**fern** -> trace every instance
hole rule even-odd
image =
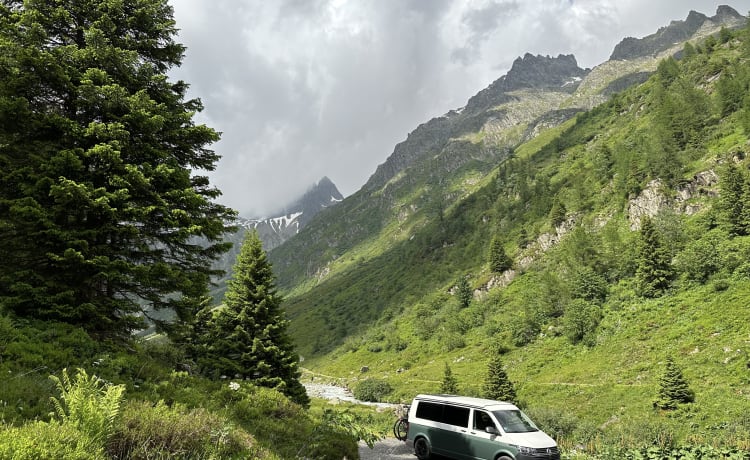
[[[60,392],[60,399],[53,397],[51,399],[56,414],[64,424],[71,425],[97,443],[102,444],[110,437],[113,432],[116,420],[119,414],[125,386],[108,384],[94,375],[89,376],[85,370],[79,368],[74,379],[70,378],[66,368],[62,372],[62,379],[55,376],[50,376]]]

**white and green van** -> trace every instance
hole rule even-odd
[[[426,395],[422,394],[415,397],[409,409],[407,442],[413,443],[415,455],[421,460],[430,459],[433,453],[461,460],[560,460],[560,454],[556,442],[541,430],[517,407],[510,403],[478,398],[448,395]]]

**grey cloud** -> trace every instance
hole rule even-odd
[[[728,3],[743,13],[748,10],[747,0],[660,2],[641,0],[579,0],[572,2],[541,0],[510,1],[440,0],[277,0],[170,0],[175,8],[181,42],[188,47],[183,66],[172,74],[191,84],[190,97],[201,97],[206,108],[198,119],[223,132],[222,140],[213,147],[222,157],[210,180],[224,193],[221,201],[248,216],[263,214],[282,207],[323,176],[329,176],[346,196],[357,190],[411,130],[424,121],[465,104],[467,99],[506,72],[515,58],[527,52],[545,54],[572,53],[589,67],[605,60],[618,40],[627,35],[642,36],[675,19],[683,19],[691,8],[711,15],[719,3]]]

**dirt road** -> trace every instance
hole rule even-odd
[[[394,438],[386,438],[385,440],[379,441],[372,450],[365,443],[360,443],[359,452],[360,460],[406,460],[404,459],[414,460],[415,458],[413,451],[406,442],[399,441]]]

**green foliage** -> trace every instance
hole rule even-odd
[[[601,320],[602,314],[599,306],[589,301],[579,298],[567,304],[563,321],[563,325],[566,337],[574,344],[581,343],[590,346],[596,345],[596,330]]]
[[[597,273],[591,268],[587,266],[582,266],[576,270],[571,281],[571,295],[575,298],[591,302],[601,303],[606,299],[609,287],[606,279]]]
[[[377,378],[371,377],[362,381],[354,388],[353,393],[356,398],[362,401],[371,402],[383,402],[388,395],[392,393],[393,389],[391,385],[387,381]]]
[[[440,392],[444,394],[459,394],[458,382],[456,378],[453,374],[451,369],[448,363],[446,362],[442,380],[440,388]]]
[[[636,274],[637,285],[639,294],[645,297],[656,297],[660,295],[670,286],[674,273],[669,255],[666,250],[662,242],[661,237],[650,218],[644,217],[641,222],[639,257],[639,262]]]
[[[147,2],[81,2],[66,0],[58,2],[5,2],[0,8],[0,46],[4,75],[0,83],[0,234],[3,242],[0,249],[0,305],[21,317],[51,319],[83,326],[89,331],[125,336],[143,324],[142,314],[169,307],[182,321],[190,318],[205,295],[212,271],[210,262],[227,248],[220,240],[233,211],[213,201],[219,194],[204,176],[194,175],[193,171],[212,170],[219,157],[206,147],[220,138],[214,130],[194,123],[192,116],[203,108],[199,100],[185,100],[188,84],[169,81],[168,72],[180,63],[185,48],[174,41],[177,31],[167,0]]]
[[[73,379],[68,375],[67,370],[63,369],[61,379],[54,375],[50,377],[55,383],[60,394],[60,398],[53,397],[52,401],[57,416],[63,424],[70,425],[91,439],[94,445],[104,444],[112,435],[117,418],[120,412],[120,407],[125,389],[123,385],[109,385],[94,375],[89,376],[84,369],[78,369]]]
[[[664,372],[659,381],[659,390],[657,399],[653,403],[654,407],[665,410],[673,410],[677,409],[679,405],[693,402],[695,398],[694,392],[690,389],[686,380],[683,375],[681,370],[675,363],[672,357],[668,356],[666,360]]]
[[[287,322],[280,307],[281,297],[277,294],[272,268],[268,262],[260,240],[255,232],[249,232],[238,256],[225,298],[225,306],[212,310],[205,310],[198,315],[194,328],[194,338],[193,353],[204,374],[218,377],[222,375],[238,378],[249,378],[257,385],[278,389],[300,404],[305,405],[310,403],[304,388],[299,381],[300,372],[298,368],[299,358],[287,333]]]
[[[491,242],[489,252],[489,264],[491,272],[501,273],[511,268],[513,261],[506,253],[501,240],[494,236]]]
[[[340,411],[332,409],[324,409],[321,419],[306,442],[297,453],[297,458],[338,458],[342,452],[341,446],[333,444],[349,441],[349,451],[344,455],[345,459],[349,457],[355,458],[358,456],[357,441],[364,441],[370,449],[377,441],[383,438],[382,434],[377,432],[371,428],[373,416],[363,417],[349,410]],[[337,438],[331,434],[338,434]]]
[[[69,424],[61,424],[57,422],[48,423],[36,420],[21,427],[15,427],[0,425],[0,459],[6,460],[57,460],[61,459],[80,460],[103,460],[107,458],[102,446]]]
[[[155,404],[134,401],[125,406],[123,413],[123,419],[111,441],[107,444],[107,454],[114,458],[142,459],[161,458],[188,459],[198,456],[202,458],[247,458],[257,452],[253,449],[254,441],[252,437],[242,430],[237,428],[227,419],[204,409],[190,409],[178,404],[168,407],[162,400]]]
[[[516,403],[517,399],[516,391],[514,385],[510,380],[504,368],[502,360],[498,352],[488,361],[486,375],[483,387],[483,397],[495,400]]]
[[[466,309],[470,304],[473,298],[473,292],[466,276],[462,276],[458,278],[455,287],[455,294],[461,307]]]

